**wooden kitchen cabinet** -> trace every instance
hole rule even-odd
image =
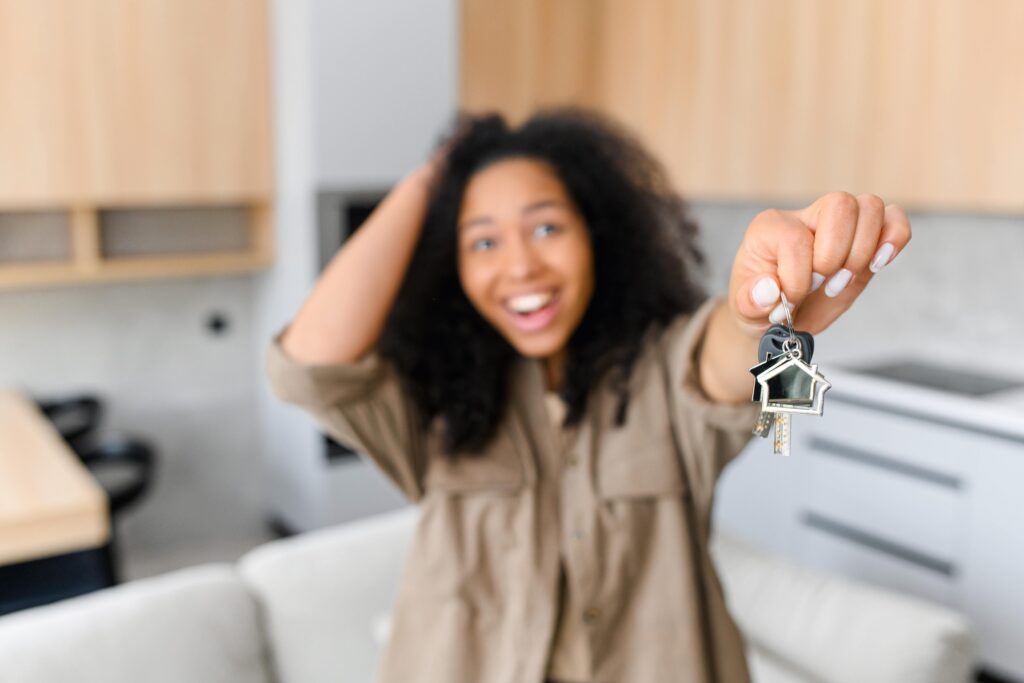
[[[1024,4],[1014,0],[944,0],[930,1],[838,0],[831,2],[740,0],[602,0],[549,3],[531,0],[500,8],[486,0],[462,0],[461,104],[471,111],[494,109],[518,120],[540,105],[579,104],[608,112],[631,128],[665,164],[676,186],[686,195],[703,200],[806,202],[831,189],[870,193],[915,208],[1013,212],[1024,210],[1024,89],[1020,85],[1024,46],[1018,35],[1024,23]]]
[[[943,604],[966,615],[976,633],[981,664],[994,673],[1024,680],[1024,657],[1018,644],[1024,628],[1024,595],[1019,578],[1024,575],[1024,525],[1019,492],[1024,476],[1024,415],[980,399],[969,399],[833,370],[826,375],[836,388],[828,393],[822,418],[793,418],[793,454],[788,458],[772,455],[770,444],[755,438],[744,453],[727,468],[717,490],[715,523],[765,548],[809,566]]]
[[[67,216],[69,259],[19,261],[4,257],[4,236],[0,234],[0,288],[82,281],[227,272],[265,267],[272,258],[269,223],[273,193],[268,3],[249,0],[78,0],[0,0],[0,213],[15,221],[19,213],[62,212]],[[247,244],[229,252],[165,254],[133,259],[108,259],[102,250],[105,211],[118,209],[163,210],[178,207],[236,207],[250,222]]]

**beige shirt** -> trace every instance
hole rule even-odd
[[[573,545],[582,541],[574,525],[574,512],[581,508],[592,509],[593,501],[588,505],[580,497],[591,497],[582,477],[575,476],[578,470],[576,457],[571,450],[577,429],[562,427],[567,407],[555,391],[546,391],[545,403],[558,447],[555,452],[559,459],[551,469],[558,478],[560,491],[560,511],[561,557],[558,600],[560,605],[546,676],[560,683],[588,683],[591,678],[589,665],[590,659],[583,615],[584,608],[571,590],[578,581],[569,579],[569,572],[578,573],[573,566]]]
[[[661,683],[665,681],[744,683],[749,680],[741,635],[730,617],[707,549],[714,485],[723,468],[747,444],[758,410],[757,404],[723,405],[707,401],[699,387],[694,359],[715,300],[706,302],[693,316],[680,316],[659,336],[649,338],[630,378],[631,401],[626,422],[620,429],[614,425],[615,396],[604,379],[593,389],[584,418],[564,447],[551,428],[545,405],[544,371],[539,360],[520,358],[513,369],[508,409],[495,436],[482,455],[451,461],[441,453],[440,420],[419,431],[412,403],[402,391],[393,368],[373,352],[352,364],[304,365],[285,355],[277,333],[268,351],[266,369],[274,394],[307,410],[329,435],[367,454],[421,511],[392,615],[392,632],[378,672],[377,683],[541,683],[574,631],[583,634],[590,683]],[[568,601],[560,601],[559,578],[564,553]],[[559,627],[559,613],[570,625],[567,640]]]

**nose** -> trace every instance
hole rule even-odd
[[[508,277],[519,280],[527,280],[543,270],[543,261],[535,248],[534,244],[520,235],[509,242],[508,247],[505,251],[504,270]]]

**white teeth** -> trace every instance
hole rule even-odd
[[[539,293],[520,296],[511,298],[507,304],[510,309],[517,313],[528,313],[538,310],[550,302],[553,297],[551,292]]]

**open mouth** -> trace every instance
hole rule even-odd
[[[550,290],[543,292],[538,292],[511,297],[504,302],[504,308],[513,324],[518,328],[524,331],[535,331],[546,327],[555,317],[559,308],[559,298],[557,290]]]

